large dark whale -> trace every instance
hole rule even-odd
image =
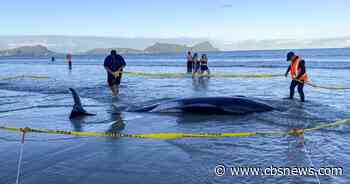
[[[150,105],[138,108],[126,109],[126,111],[133,112],[151,112],[168,113],[175,112],[188,113],[211,114],[223,114],[242,115],[257,112],[264,112],[273,110],[274,108],[262,102],[259,102],[255,100],[252,100],[246,97],[236,96],[238,97],[211,97],[191,98],[171,100]],[[74,89],[70,88],[74,100],[74,104],[73,109],[70,116],[71,119],[78,116],[87,115],[94,115],[84,110],[82,105],[78,93]]]

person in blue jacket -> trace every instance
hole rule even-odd
[[[126,63],[124,59],[121,55],[117,54],[116,50],[112,50],[110,55],[107,56],[104,61],[104,67],[107,72],[107,82],[112,92],[113,97],[114,96],[117,96],[119,93],[119,86],[121,82],[123,68],[126,66]]]

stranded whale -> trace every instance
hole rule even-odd
[[[238,97],[212,97],[190,98],[172,100],[166,101],[143,107],[132,109],[128,109],[125,111],[134,112],[149,112],[170,113],[174,112],[183,113],[188,113],[211,114],[223,114],[242,115],[257,112],[265,112],[273,110],[274,108],[264,103],[253,100],[246,97],[236,96]],[[82,105],[78,93],[74,89],[70,88],[74,100],[74,104],[73,109],[70,116],[71,119],[78,116],[89,115],[94,115],[84,110]]]

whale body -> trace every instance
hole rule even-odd
[[[255,100],[250,99],[246,97],[237,96],[235,97],[210,97],[188,98],[171,100],[137,108],[129,109],[125,111],[134,112],[144,112],[167,113],[186,113],[209,114],[222,114],[243,115],[251,113],[272,111],[274,108],[262,102]],[[78,94],[74,89],[70,88],[75,103],[71,112],[70,119],[80,116],[89,115],[93,115],[95,114],[88,113],[83,107],[81,103],[80,98]]]
[[[197,98],[191,98],[179,99],[167,101],[152,105],[135,109],[129,111],[138,112],[176,112],[189,113],[212,114],[231,114],[242,115],[257,112],[265,112],[273,110],[274,108],[264,103],[252,100],[246,97],[201,97]]]

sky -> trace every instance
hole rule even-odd
[[[307,39],[350,36],[350,1],[346,0],[146,0],[59,0],[55,1],[43,0],[18,0],[16,1],[2,1],[0,8],[0,35],[60,35],[83,36],[128,37],[163,38],[189,37],[194,38],[205,38],[224,41],[276,39]]]

